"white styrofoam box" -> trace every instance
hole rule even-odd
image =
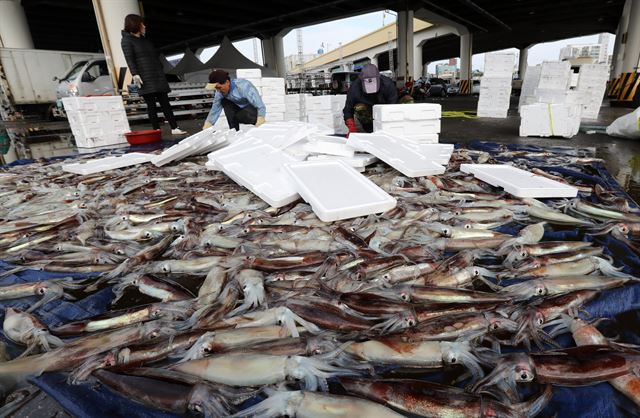
[[[312,113],[308,113],[307,116],[309,123],[319,124],[328,126],[332,127],[334,123],[334,119],[332,114],[324,114]]]
[[[383,131],[398,135],[411,134],[435,134],[440,133],[441,128],[441,124],[439,119],[424,120],[416,121],[392,122],[381,122],[374,119],[373,124],[374,132]]]
[[[521,117],[520,132],[520,136],[539,136],[543,137],[556,136],[569,138],[575,135],[579,130],[582,110],[579,105],[571,104],[557,104],[536,103],[522,106],[520,111]]]
[[[341,135],[345,135],[348,133],[348,129],[344,121],[344,119],[342,115],[334,115],[333,122],[334,133],[337,134]]]
[[[536,88],[534,91],[534,95],[538,103],[554,103],[559,104],[566,103],[567,99],[567,92],[565,89],[543,88]]]
[[[342,94],[338,95],[332,95],[331,98],[331,108],[334,113],[340,112],[340,114],[343,110],[346,103],[346,94]]]
[[[492,77],[511,77],[514,69],[515,56],[514,54],[510,54],[488,53],[490,54],[485,54],[484,75]]]
[[[517,197],[524,198],[569,198],[577,196],[578,189],[568,185],[509,165],[499,164],[461,164],[460,171],[473,174],[477,178],[490,184],[497,187],[501,187],[509,193]]]
[[[284,112],[267,112],[265,119],[270,122],[274,122],[285,121],[285,116]]]
[[[279,122],[273,123],[269,122],[253,129],[247,133],[247,138],[258,139],[279,149],[284,149],[306,138],[313,128],[303,123],[295,122]],[[268,120],[269,115],[267,115]]]
[[[288,164],[283,168],[290,175],[300,196],[311,205],[314,212],[322,221],[327,222],[385,212],[396,207],[396,200],[374,183],[359,173],[352,167],[341,161],[308,161]]]
[[[269,87],[261,86],[260,91],[262,96],[285,96],[285,92],[284,89],[277,88],[273,87]]]
[[[69,172],[83,175],[87,175],[110,170],[121,168],[144,163],[149,162],[153,156],[153,154],[138,153],[130,153],[119,156],[112,156],[103,158],[87,160],[78,163],[66,164],[62,166],[62,170]]]
[[[405,134],[398,138],[404,139],[409,144],[434,144],[438,143],[439,139],[439,134]]]
[[[124,104],[121,96],[92,96],[90,97],[67,97],[62,99],[62,101],[65,111],[83,111],[96,112],[101,111],[124,110]]]
[[[541,69],[540,76],[546,76],[544,77],[554,76],[569,77],[569,73],[571,72],[571,65],[569,61],[544,61],[541,65]]]
[[[478,107],[477,112],[477,117],[494,118],[498,118],[502,119],[507,118],[508,114],[508,109],[504,108],[486,108]]]
[[[264,103],[267,107],[267,112],[270,113],[285,113],[286,109],[284,103],[268,103],[270,104]]]
[[[308,110],[313,109],[323,109],[331,112],[332,100],[332,96],[325,95],[323,96],[305,96],[305,105]]]
[[[93,137],[74,136],[77,147],[82,148],[94,148],[105,147],[115,145],[129,145],[125,137],[121,134],[109,134],[101,137]]]
[[[348,157],[353,157],[355,151],[353,147],[349,146],[346,139],[333,136],[321,135],[314,135],[309,142],[305,143],[303,147],[306,151],[310,153],[325,154]]]
[[[182,140],[178,143],[166,149],[160,154],[152,158],[151,162],[157,166],[162,166],[174,161],[179,160],[194,155],[207,153],[226,143],[227,139],[227,134],[232,130],[216,131],[216,127],[210,127],[186,138]]]
[[[302,95],[302,100],[305,100],[306,97],[310,97],[313,95],[309,94],[287,94],[285,97],[287,103],[300,103],[301,97]]]
[[[245,187],[273,207],[281,207],[298,199],[299,195],[292,181],[282,168],[287,163],[298,162],[295,158],[268,144],[263,144],[258,146],[242,149],[237,152],[224,155],[214,156],[215,165],[236,182]]]
[[[501,89],[511,91],[512,85],[512,77],[491,77],[484,75],[480,80],[481,91],[483,88],[496,89]]]
[[[306,141],[302,141],[293,145],[281,150],[290,155],[299,161],[304,161],[312,154],[305,150]]]
[[[280,105],[285,106],[284,96],[280,95],[263,95],[262,98],[264,104],[268,106],[273,105]]]
[[[366,153],[356,152],[353,157],[345,157],[328,155],[324,154],[318,155],[313,155],[308,157],[308,161],[317,160],[325,160],[329,159],[342,161],[351,166],[358,169],[362,169],[369,165],[379,161],[378,158],[370,154]]]
[[[275,88],[283,90],[284,90],[285,86],[285,82],[284,78],[274,77],[263,77],[262,80],[262,87]]]
[[[559,91],[564,91],[570,87],[570,72],[567,77],[547,76],[540,76],[538,87],[542,89],[555,89]]]
[[[444,173],[445,167],[430,160],[416,151],[414,147],[408,144],[403,140],[395,136],[382,133],[365,134],[363,133],[352,133],[349,137],[349,145],[361,150],[369,153],[377,157],[405,175],[409,177],[415,177],[440,174]]]
[[[373,105],[373,119],[383,122],[397,122],[407,120],[412,121],[416,121],[434,119],[440,119],[441,115],[441,104],[425,103],[416,103],[412,104],[399,104]]]
[[[236,72],[236,78],[256,78],[261,79],[262,75],[261,69],[237,69]]]
[[[252,83],[256,88],[261,89],[262,85],[262,79],[260,78],[243,78],[246,80]]]
[[[511,90],[510,88],[506,89],[493,88],[485,87],[480,87],[480,94],[479,99],[501,100],[505,100],[510,101]]]
[[[522,85],[521,90],[518,108],[525,104],[530,104],[525,102],[534,95],[534,91],[538,86],[540,75],[541,69],[541,65],[537,65],[535,66],[528,66],[525,75]]]
[[[454,144],[408,144],[417,150],[420,154],[424,156],[430,160],[435,162],[446,166],[450,159],[454,149]]]

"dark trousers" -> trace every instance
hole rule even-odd
[[[373,131],[373,125],[372,106],[364,103],[357,103],[354,107],[354,118],[359,132],[372,133]]]
[[[160,127],[157,111],[156,101],[160,103],[164,117],[169,123],[172,129],[177,128],[177,124],[174,116],[171,107],[167,93],[149,93],[142,96],[147,104],[148,115],[153,129],[159,129]]]
[[[255,125],[258,116],[257,109],[251,105],[247,105],[246,107],[242,108],[228,99],[223,99],[221,103],[225,113],[230,129],[239,130],[239,123]]]

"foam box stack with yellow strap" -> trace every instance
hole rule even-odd
[[[559,103],[555,104],[551,103],[533,103],[535,104],[523,105],[520,110],[521,119],[520,132],[521,137],[533,136],[540,137],[559,137],[570,138],[578,133],[580,125],[581,106],[577,104]]]
[[[480,117],[506,118],[509,109],[512,84],[512,77],[514,68],[515,54],[493,53],[490,54],[485,54],[485,61],[484,74],[480,82],[480,94],[478,103],[477,114]]]

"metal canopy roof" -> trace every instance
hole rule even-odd
[[[522,47],[535,43],[607,31],[615,32],[625,0],[563,0],[553,1],[531,0],[343,0],[260,0],[213,1],[201,0],[140,0],[148,27],[148,35],[165,54],[181,52],[187,47],[193,49],[220,43],[225,35],[234,41],[255,36],[259,38],[269,37],[286,28],[299,27],[385,9],[427,9],[468,27],[474,34],[474,53],[513,47]],[[22,0],[36,48],[65,50],[96,51],[102,49],[91,0]],[[459,41],[451,38],[427,42],[422,53],[424,62],[458,55]]]

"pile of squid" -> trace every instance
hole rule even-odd
[[[4,310],[0,368],[0,391],[5,399],[0,414],[8,414],[23,403],[15,391],[42,374],[63,373],[67,384],[99,387],[151,409],[210,417],[367,417],[535,417],[546,408],[557,387],[594,385],[607,382],[640,407],[639,349],[604,336],[586,306],[611,291],[637,285],[634,268],[617,261],[602,242],[613,238],[631,254],[639,254],[640,213],[625,197],[601,184],[557,174],[550,166],[587,174],[598,160],[571,150],[484,152],[458,148],[444,175],[409,179],[383,164],[368,167],[365,175],[397,199],[397,207],[385,213],[330,223],[321,222],[303,200],[274,209],[221,173],[207,170],[198,159],[160,168],[148,165],[83,176],[63,172],[59,161],[41,161],[0,170],[0,305]],[[458,170],[461,163],[507,162],[579,188],[577,199],[518,199]],[[571,335],[570,346],[558,342]]]

